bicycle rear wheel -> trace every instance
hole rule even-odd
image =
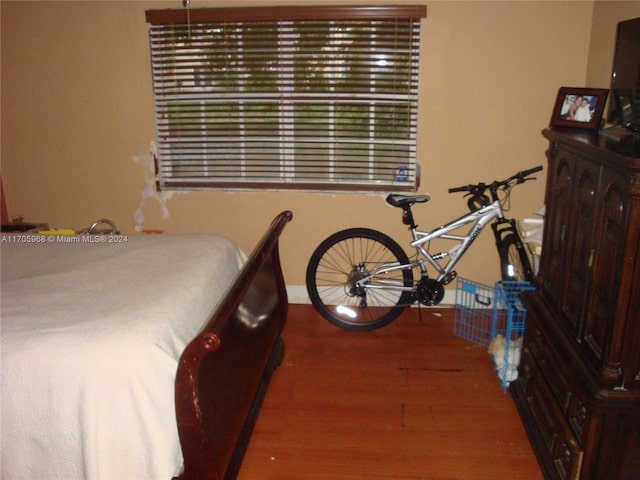
[[[511,281],[524,281],[533,282],[534,276],[531,267],[531,263],[524,247],[520,248],[517,245],[522,243],[515,234],[511,233],[504,238],[500,244],[499,251],[502,280]]]
[[[387,325],[400,315],[405,308],[412,303],[412,291],[400,289],[413,287],[413,274],[410,268],[381,272],[382,268],[409,264],[409,260],[405,252],[393,239],[378,231],[364,228],[354,228],[338,232],[325,239],[316,249],[311,256],[306,273],[307,290],[312,303],[321,315],[331,323],[346,330],[374,330]],[[356,282],[371,276],[371,277],[360,285]]]

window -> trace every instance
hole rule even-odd
[[[416,190],[418,179],[416,153],[420,19],[426,16],[426,7],[282,7],[211,9],[147,10],[150,42],[157,134],[159,187],[165,189],[278,189],[349,191]]]

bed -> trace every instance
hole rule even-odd
[[[48,479],[235,479],[271,375],[282,359],[283,345],[281,334],[287,316],[287,297],[279,258],[278,237],[293,215],[288,210],[277,216],[248,258],[230,239],[215,235],[88,235],[82,236],[2,235],[2,358],[1,397],[2,479]]]

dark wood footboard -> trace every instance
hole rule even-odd
[[[187,347],[181,356],[176,379],[176,409],[178,429],[184,458],[184,471],[178,478],[182,480],[232,479],[236,477],[272,373],[282,361],[283,344],[280,336],[287,316],[288,301],[279,256],[278,242],[281,232],[292,217],[292,212],[285,211],[275,218],[268,230],[255,248],[235,282],[203,330]]]

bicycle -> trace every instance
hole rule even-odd
[[[526,248],[521,239],[514,219],[505,218],[504,211],[514,186],[536,178],[530,176],[542,170],[542,166],[518,172],[505,180],[467,185],[449,189],[449,193],[464,192],[470,212],[428,232],[418,230],[412,211],[412,205],[429,202],[429,195],[412,195],[390,194],[385,199],[390,206],[402,209],[402,220],[411,233],[411,246],[416,252],[412,260],[395,240],[380,231],[368,228],[351,228],[337,232],[320,243],[311,256],[306,271],[307,290],[312,304],[323,317],[336,326],[349,330],[373,330],[388,325],[408,307],[415,303],[431,306],[439,304],[444,297],[446,285],[456,278],[457,274],[453,269],[487,225],[491,223],[500,260],[502,280],[533,281],[534,275]],[[434,238],[455,242],[451,249],[430,253],[430,243]],[[434,278],[429,276],[427,266],[436,271]],[[414,281],[414,269],[419,273],[419,279]],[[464,227],[470,227],[466,233],[459,233]]]

